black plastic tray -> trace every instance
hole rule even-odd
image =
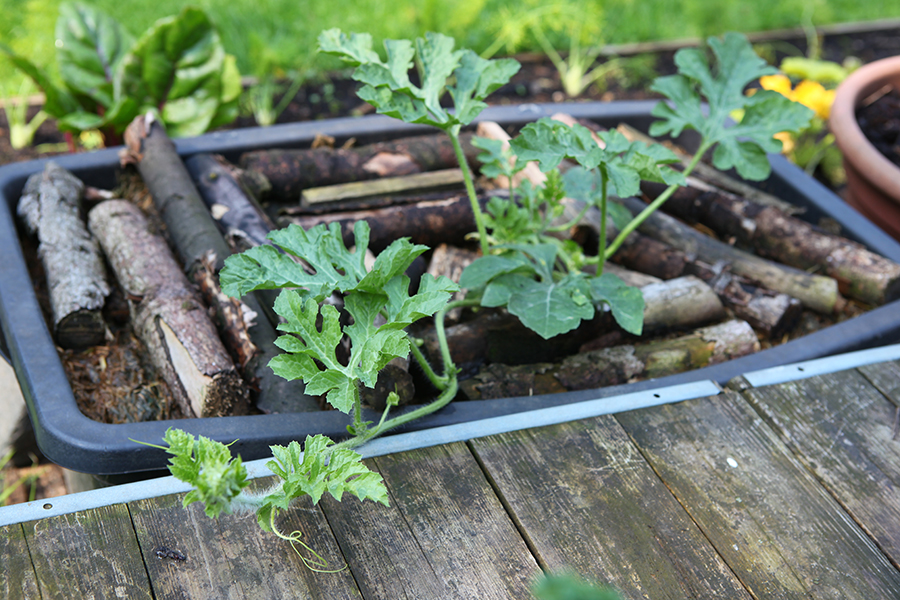
[[[15,208],[27,177],[43,169],[47,159],[0,166],[0,323],[31,417],[39,447],[49,459],[66,468],[96,474],[124,474],[165,468],[168,457],[164,452],[136,444],[132,440],[159,442],[168,427],[174,426],[227,443],[239,440],[233,447],[246,461],[271,455],[267,446],[304,438],[308,434],[321,433],[338,438],[345,434],[349,418],[338,412],[307,413],[211,418],[113,425],[94,422],[80,413],[37,301],[26,267],[14,221]],[[550,395],[454,403],[435,414],[410,424],[407,429],[421,429],[695,381],[712,380],[722,384],[741,373],[900,341],[900,300],[854,319],[757,354],[691,372],[622,386]],[[407,125],[380,115],[219,132],[176,142],[181,156],[214,151],[236,160],[242,152],[263,148],[308,147],[318,133],[334,136],[339,144],[352,136],[361,143],[429,131],[428,127]],[[900,245],[825,188],[780,156],[772,156],[773,175],[762,187],[781,198],[807,208],[804,217],[816,222],[821,216],[831,217],[843,226],[843,234],[900,263]],[[611,127],[624,121],[645,131],[654,119],[649,114],[656,101],[634,102],[553,104],[487,108],[480,119],[518,125],[561,111]],[[52,158],[91,186],[114,187],[118,167],[117,148],[91,153]]]

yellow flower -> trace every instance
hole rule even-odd
[[[760,78],[760,84],[763,89],[775,91],[786,97],[791,98],[792,86],[789,78],[783,75],[778,74],[776,75],[764,76]]]
[[[781,132],[774,135],[773,137],[778,140],[782,141],[782,153],[786,155],[790,154],[794,150],[795,146],[795,142],[794,138],[792,134],[788,132]]]
[[[828,119],[835,94],[835,90],[826,90],[820,83],[809,80],[804,80],[799,83],[791,95],[791,99],[800,103],[815,111],[818,116],[823,119]]]

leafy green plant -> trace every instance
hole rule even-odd
[[[298,93],[304,81],[303,75],[295,72],[289,79],[291,84],[287,86],[270,77],[264,77],[259,81],[248,88],[244,93],[241,100],[242,109],[253,116],[257,124],[264,127],[272,126]],[[279,101],[275,103],[275,97],[281,94]]]
[[[41,110],[29,121],[27,115],[29,105],[27,97],[31,88],[31,81],[25,80],[20,88],[17,96],[5,95],[3,106],[10,132],[10,141],[12,148],[17,149],[25,148],[33,143],[34,136],[38,129],[49,116],[45,111]]]
[[[578,97],[593,84],[621,68],[621,62],[617,57],[598,64],[602,49],[603,14],[599,5],[590,3],[574,3],[562,0],[547,3],[527,3],[525,8],[520,5],[501,7],[491,23],[498,33],[494,43],[483,52],[483,56],[492,56],[504,46],[509,53],[515,52],[530,35],[557,69],[564,92],[571,97]],[[557,49],[557,45],[551,38],[561,36],[568,39],[568,49],[564,58]]]
[[[240,77],[233,58],[225,53],[214,27],[204,12],[187,6],[178,16],[160,19],[135,42],[115,19],[89,6],[62,4],[56,28],[57,45],[56,58],[63,85],[56,85],[45,71],[8,48],[3,49],[12,62],[41,88],[46,98],[44,110],[58,121],[59,128],[65,132],[78,132],[91,129],[103,129],[112,140],[139,114],[146,111],[156,111],[172,137],[195,135],[229,122],[236,117],[241,86]]]
[[[5,479],[6,474],[3,474],[4,479],[0,488],[0,506],[5,506],[11,495],[22,485],[32,485],[32,489],[29,495],[29,501],[33,500],[34,490],[33,482],[37,480],[38,476],[34,474],[22,477],[11,484],[7,485]],[[0,471],[3,471],[10,462],[14,455],[14,451],[10,450],[4,456],[0,457]]]
[[[292,542],[299,542],[299,533],[281,534],[275,526],[276,511],[287,509],[294,498],[307,495],[316,502],[326,490],[339,499],[344,491],[386,503],[388,495],[379,476],[369,473],[351,449],[391,429],[444,407],[457,394],[457,374],[442,325],[445,312],[457,306],[503,306],[546,338],[572,329],[606,303],[622,328],[637,333],[642,329],[643,295],[602,270],[605,261],[640,223],[672,194],[703,154],[713,149],[713,162],[720,168],[735,168],[747,179],[762,179],[769,174],[766,152],[780,149],[772,134],[806,125],[811,111],[771,91],[745,97],[742,90],[751,81],[771,72],[739,34],[709,41],[719,65],[713,72],[701,50],[681,50],[676,56],[680,74],[658,80],[653,88],[672,99],[653,110],[663,121],[654,124],[650,132],[677,134],[690,127],[701,134],[700,150],[684,175],[666,166],[677,158],[661,146],[630,142],[617,132],[598,133],[599,144],[588,129],[543,119],[526,126],[505,151],[500,143],[481,139],[485,174],[511,177],[535,160],[548,179],[541,187],[528,184],[509,190],[509,199],[492,198],[483,214],[459,142],[459,131],[479,114],[489,93],[509,79],[519,66],[513,61],[488,61],[469,51],[453,50],[453,40],[433,33],[412,42],[387,40],[385,62],[371,49],[371,37],[328,30],[320,38],[322,49],[355,64],[354,78],[365,84],[358,94],[382,112],[408,122],[432,124],[448,133],[456,149],[476,218],[483,255],[465,270],[460,283],[471,290],[465,300],[449,302],[459,286],[444,277],[423,276],[414,294],[404,270],[428,248],[399,238],[380,253],[368,269],[365,260],[370,228],[364,220],[355,223],[353,252],[345,246],[338,223],[305,230],[295,225],[269,234],[271,243],[228,258],[219,277],[225,294],[237,297],[255,290],[282,289],[273,309],[283,319],[277,344],[285,353],[270,360],[271,369],[288,380],[302,379],[309,394],[323,395],[331,407],[351,415],[350,438],[337,444],[323,437],[308,438],[302,454],[298,443],[272,449],[276,459],[268,465],[284,482],[259,499],[245,493],[246,473],[225,446],[172,430],[166,437],[174,474],[196,486],[184,502],[203,501],[210,516],[247,506],[254,508],[261,526]],[[398,397],[391,393],[378,423],[364,420],[360,386],[375,387],[379,371],[392,360],[411,353],[439,392],[438,398],[423,406],[388,419]],[[598,209],[602,222],[598,256],[588,258],[572,244],[554,237],[591,209]],[[415,321],[434,316],[444,373],[437,374],[406,330]],[[667,183],[667,191],[633,220],[610,197],[636,194],[641,179]],[[580,214],[561,224],[564,196],[584,202]],[[616,222],[620,234],[607,246],[605,235],[607,218]],[[742,108],[746,118],[738,125],[725,128],[729,113]],[[341,297],[345,319],[326,298]],[[408,75],[415,58],[420,84],[413,83]],[[578,164],[562,175],[558,167],[564,159]],[[454,111],[440,104],[445,91],[450,94]],[[596,275],[586,275],[581,268],[595,265]]]

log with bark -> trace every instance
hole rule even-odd
[[[459,166],[451,141],[445,134],[396,139],[356,148],[344,148],[336,149],[325,147],[300,150],[267,150],[244,153],[240,161],[240,166],[245,169],[262,173],[272,185],[271,196],[279,202],[297,202],[303,189],[320,186],[452,168]],[[461,134],[460,141],[467,160],[472,164],[480,151],[471,145],[471,134]]]
[[[284,223],[293,223],[308,229],[318,224],[335,222],[340,223],[345,243],[352,244],[354,223],[361,220],[367,221],[371,228],[369,247],[378,253],[399,237],[410,237],[412,242],[433,247],[441,243],[464,245],[468,234],[475,230],[475,222],[468,196],[454,195],[443,199],[428,201],[407,205],[388,206],[384,208],[317,215],[284,216],[279,220]]]
[[[803,270],[818,270],[839,281],[841,293],[872,305],[880,305],[900,297],[900,265],[882,257],[845,238],[820,231],[805,221],[788,215],[774,207],[761,205],[709,186],[695,184],[678,190],[662,207],[666,212],[689,222],[699,222],[726,236],[733,236],[740,244],[752,248],[760,255]],[[642,182],[642,191],[652,199],[658,196],[664,188],[658,184]]]
[[[110,200],[96,206],[89,214],[89,227],[99,241],[129,301],[135,331],[146,346],[152,361],[168,384],[184,414],[199,417],[223,416],[247,412],[248,390],[220,339],[200,299],[162,238],[151,233],[148,222],[138,207],[124,200]]]
[[[651,378],[664,376],[719,363],[758,351],[759,343],[751,326],[743,321],[735,320],[696,330],[690,334],[675,339],[651,342],[639,346],[625,345],[572,355],[561,362],[513,366],[497,363],[486,366],[474,377],[461,382],[461,389],[469,399],[492,399],[604,387],[626,383],[636,378]]]
[[[77,178],[51,161],[41,173],[34,174],[27,180],[18,207],[18,213],[29,232],[38,237],[38,254],[43,265],[48,285],[54,334],[57,344],[64,348],[78,349],[103,343],[106,333],[102,310],[110,289],[106,279],[106,270],[98,244],[87,229],[81,215],[81,203],[85,185]]]
[[[786,294],[799,300],[809,309],[825,314],[831,314],[841,311],[846,301],[839,294],[837,281],[829,277],[815,275],[756,256],[709,237],[660,212],[655,212],[638,228],[641,233],[662,241],[709,264],[725,261],[733,272],[758,282],[769,289]],[[646,207],[645,203],[635,197],[620,200],[635,216]]]
[[[235,175],[235,169],[221,157],[209,154],[197,154],[186,159],[184,163],[206,206],[225,234],[230,245],[239,250],[267,243],[266,235],[274,228],[274,224],[252,195],[244,187]]]

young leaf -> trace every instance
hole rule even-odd
[[[604,273],[599,277],[590,280],[590,292],[594,302],[605,302],[610,306],[613,316],[618,324],[626,331],[635,335],[642,334],[643,315],[645,304],[640,289],[627,285],[618,277],[609,273]]]
[[[71,113],[81,111],[82,107],[78,101],[67,89],[56,86],[44,71],[27,59],[15,53],[7,46],[0,44],[0,49],[16,67],[32,80],[44,93],[45,99],[43,110],[55,118],[61,118]]]
[[[442,34],[429,32],[413,44],[405,40],[385,40],[387,62],[383,62],[372,48],[372,37],[367,34],[344,34],[338,29],[330,29],[319,35],[319,51],[337,56],[356,68],[352,78],[366,84],[357,95],[374,106],[378,112],[411,123],[424,123],[446,130],[470,123],[485,107],[484,98],[511,78],[520,65],[512,59],[490,60],[482,59],[470,50],[454,50],[454,39]],[[414,64],[418,67],[422,87],[411,84],[407,74]],[[455,111],[451,112],[441,106],[441,98],[448,90],[453,99]],[[456,80],[453,84],[447,85],[451,76]]]
[[[112,17],[92,7],[84,5],[62,4],[60,8],[60,13],[56,26],[57,51],[56,56],[61,77],[71,91],[90,98],[105,109],[113,105],[113,80],[120,63],[133,44],[133,39],[123,27]]]
[[[197,501],[203,502],[205,512],[209,517],[216,518],[223,512],[230,512],[231,501],[248,485],[247,472],[240,458],[232,459],[231,453],[227,446],[202,436],[196,439],[190,434],[178,429],[168,428],[163,440],[170,446],[165,450],[174,456],[170,459],[170,472],[178,479],[191,485],[195,488],[185,496],[183,503],[185,507]]]
[[[721,39],[709,38],[709,44],[717,60],[716,72],[712,72],[703,52],[698,49],[682,49],[675,55],[680,74],[657,79],[651,88],[669,98],[673,104],[660,103],[653,109],[653,115],[664,119],[651,125],[650,134],[654,136],[669,134],[677,137],[686,127],[700,132],[706,149],[719,143],[713,157],[714,166],[721,169],[737,168],[739,174],[748,179],[761,180],[768,176],[770,169],[765,156],[766,151],[780,150],[771,137],[782,131],[794,131],[806,126],[813,112],[799,104],[773,98],[771,92],[759,97],[744,95],[744,89],[748,83],[776,71],[757,56],[744,35],[730,32]],[[750,122],[725,128],[730,113],[736,110],[750,110],[755,113]],[[702,97],[708,104],[708,116],[702,109]]]
[[[546,339],[575,329],[582,321],[593,317],[594,309],[584,276],[578,273],[565,275],[560,281],[546,280],[539,281],[521,274],[515,273],[501,276],[491,281],[485,291],[483,304],[487,306],[499,304],[488,303],[494,298],[493,303],[506,297],[506,305],[509,312],[517,316],[522,323]]]
[[[288,447],[270,446],[275,460],[267,462],[267,466],[284,481],[279,491],[267,497],[263,505],[284,510],[288,508],[291,500],[307,494],[315,505],[326,491],[339,501],[344,493],[351,493],[361,500],[370,499],[388,506],[389,501],[382,477],[362,464],[362,456],[351,450],[343,448],[331,452],[327,449],[335,443],[323,435],[307,436],[302,453],[298,442],[291,442]]]

